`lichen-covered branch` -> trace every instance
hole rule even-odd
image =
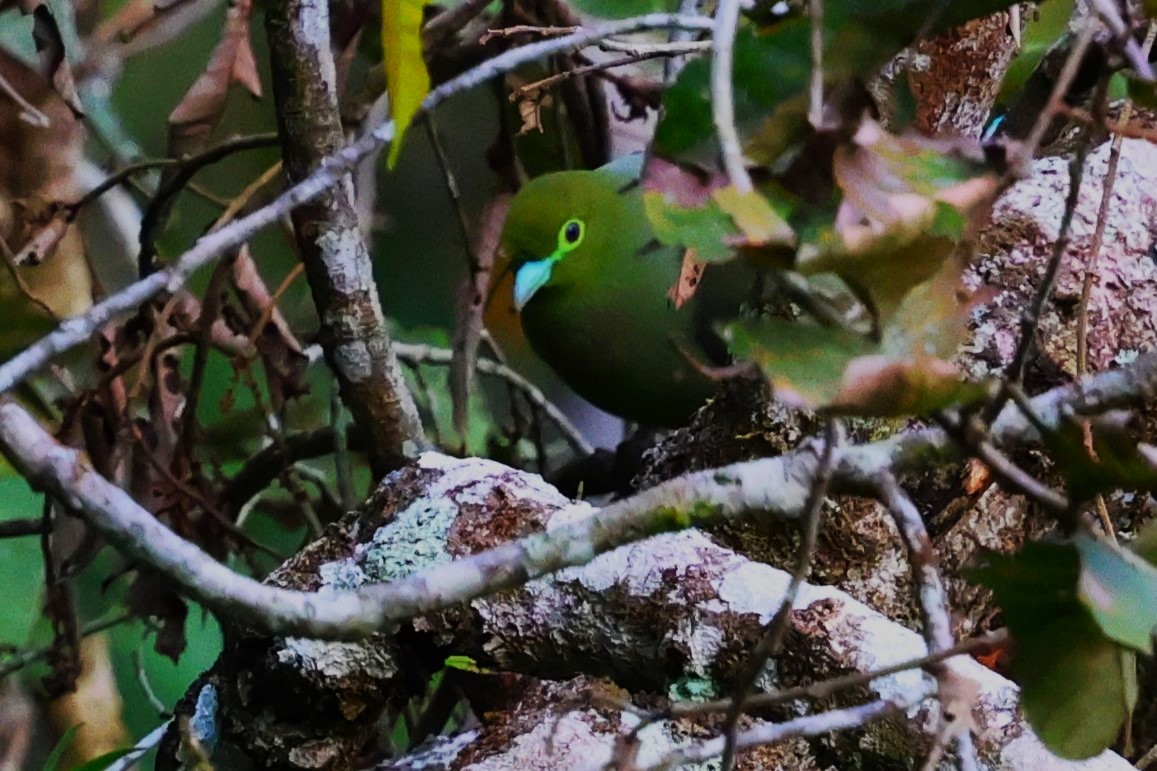
[[[516,586],[566,567],[585,564],[604,551],[660,533],[755,515],[795,519],[805,507],[818,460],[812,451],[740,463],[687,475],[659,485],[562,528],[530,535],[454,562],[430,568],[398,580],[320,599],[312,594],[277,590],[236,574],[166,528],[123,491],[96,473],[79,452],[59,445],[23,408],[11,402],[0,404],[0,449],[31,483],[58,496],[121,551],[163,572],[189,595],[218,612],[272,632],[338,639],[356,639],[401,620]],[[830,489],[834,493],[872,496],[881,470],[899,474],[960,458],[959,447],[937,428],[905,432],[882,442],[836,448]],[[1039,396],[1032,402],[1037,420],[1055,429],[1072,415],[1088,415],[1140,405],[1157,387],[1157,353],[1139,357],[1133,364]],[[991,440],[995,446],[1038,439],[1035,428],[1015,405],[1009,405],[991,427]]]
[[[296,238],[320,321],[319,337],[327,360],[338,381],[344,401],[356,421],[369,434],[368,451],[371,466],[379,477],[413,457],[426,443],[415,403],[406,385],[386,327],[368,250],[359,230],[352,183],[348,174],[316,199],[295,209],[292,214]],[[338,108],[336,68],[331,50],[328,3],[323,0],[281,0],[268,5],[265,16],[284,166],[290,182],[298,183],[345,144]]]
[[[640,725],[639,706],[659,708],[684,694],[715,695],[728,691],[753,643],[784,602],[793,581],[787,572],[749,559],[712,542],[706,534],[689,529],[632,544],[577,567],[443,613],[435,613],[358,643],[327,643],[244,632],[229,636],[223,656],[187,699],[188,711],[199,689],[212,688],[217,706],[215,742],[265,754],[259,762],[276,767],[308,746],[311,760],[342,757],[364,742],[368,717],[404,688],[402,673],[437,665],[449,655],[471,657],[482,669],[475,690],[494,693],[496,672],[517,673],[527,681],[607,677],[618,697],[563,695],[567,686],[543,684],[528,691],[552,691],[551,720],[567,721],[566,712],[625,699],[623,708],[597,710],[614,728],[587,763],[571,763],[564,747],[549,768],[601,768],[619,738]],[[487,461],[427,455],[421,465],[395,473],[362,510],[275,572],[269,580],[283,587],[306,587],[328,597],[473,554],[514,533],[536,528],[562,532],[592,509],[566,500],[537,477]],[[852,768],[859,748],[869,743],[877,755],[898,765],[927,750],[940,722],[936,679],[915,667],[855,683],[812,701],[804,718],[798,701],[759,713],[762,720],[744,719],[737,731],[738,749],[855,727],[858,732],[844,741],[828,736],[824,745],[838,768]],[[924,656],[928,648],[920,635],[837,589],[805,582],[798,587],[783,650],[759,680],[760,689],[779,689],[883,669]],[[1017,687],[966,655],[935,664],[976,693],[963,717],[976,728],[977,747],[988,768],[1075,769],[1079,766],[1052,757],[1017,714]],[[699,715],[685,713],[641,734],[637,765],[656,768],[663,760],[700,761],[720,754],[724,741],[701,727],[686,738]],[[486,706],[478,701],[488,741],[475,746],[468,734],[454,746],[474,746],[475,761],[513,751],[519,737],[543,721],[512,727],[524,707],[506,704]],[[1083,768],[1125,770],[1127,762],[1106,752]],[[453,754],[441,768],[471,768],[470,754]],[[270,683],[267,698],[256,697],[246,683]],[[293,704],[277,702],[280,687],[294,690]],[[549,759],[550,741],[535,745]],[[635,704],[625,692],[645,695]]]

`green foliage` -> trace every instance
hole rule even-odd
[[[863,114],[867,98],[858,82],[920,34],[948,27],[1007,5],[994,2],[920,3],[892,0],[869,4],[846,0],[825,4],[823,74],[840,127],[818,134],[806,118],[812,69],[811,20],[800,14],[741,23],[733,51],[734,112],[746,159],[757,167],[758,190],[742,195],[701,170],[717,153],[709,84],[712,62],[705,58],[690,63],[664,97],[665,111],[655,136],[656,155],[645,172],[646,212],[661,242],[689,248],[697,261],[718,262],[736,254],[760,268],[791,269],[808,278],[833,273],[871,315],[871,332],[823,318],[821,326],[766,319],[739,319],[724,328],[733,353],[756,362],[781,396],[803,406],[854,414],[887,415],[922,413],[985,395],[984,385],[965,383],[947,360],[965,333],[968,305],[955,301],[961,270],[955,259],[959,244],[975,232],[998,188],[999,174],[987,166],[975,143],[891,134]]]
[[[1135,703],[1137,691],[1134,667],[1135,652],[1152,652],[1152,636],[1157,628],[1157,608],[1151,599],[1157,595],[1157,569],[1140,558],[1087,535],[1080,535],[1065,543],[1030,543],[1014,556],[990,554],[972,577],[992,589],[1016,644],[1012,672],[1023,690],[1023,707],[1034,729],[1051,750],[1067,758],[1088,758],[1101,752],[1114,741]]]
[[[50,753],[43,766],[43,771],[58,771],[69,748],[75,742],[78,731],[83,724],[78,724],[72,726],[64,732]]]
[[[667,12],[674,11],[678,5],[677,0],[572,0],[569,4],[579,11],[599,17],[609,19],[626,18],[654,12]]]
[[[1089,500],[1099,493],[1121,488],[1152,491],[1157,491],[1157,448],[1139,441],[1127,413],[1117,412],[1099,416],[1088,421],[1088,436],[1092,442],[1092,451],[1087,447],[1085,428],[1081,421],[1071,420],[1065,423],[1055,432],[1045,437],[1045,443],[1067,483],[1070,496],[1079,501]]]
[[[1073,8],[1073,0],[1051,0],[1036,7],[1035,13],[1029,20],[1022,33],[1022,45],[1016,56],[1010,64],[1002,81],[997,103],[1007,102],[1025,86],[1030,76],[1043,57],[1046,51],[1066,32]]]
[[[644,195],[644,206],[658,240],[665,245],[687,248],[693,250],[695,259],[700,262],[719,262],[731,259],[732,251],[727,241],[739,235],[730,218],[712,199],[697,207],[685,207],[671,202],[661,193],[647,191]]]
[[[1157,568],[1134,554],[1117,548],[1106,542],[1091,538],[1077,538],[1074,543],[1080,555],[1082,569],[1078,586],[1078,595],[1082,603],[1091,613],[1104,635],[1120,644],[1149,655],[1153,653],[1153,637],[1157,629]]]
[[[429,90],[430,82],[423,55],[421,32],[425,0],[382,0],[382,13],[381,40],[391,107],[391,116],[395,123],[395,135],[389,151],[388,164],[391,169],[396,163],[404,135],[415,113]]]
[[[0,603],[0,642],[21,646],[26,643],[40,610],[37,599],[40,595],[43,576],[39,541],[33,537],[0,539],[0,583],[11,597],[22,597],[24,601]],[[5,464],[6,472],[0,472],[0,500],[5,501],[0,508],[0,520],[32,518],[40,517],[42,510],[42,497],[31,490],[22,479],[6,475],[12,471]]]

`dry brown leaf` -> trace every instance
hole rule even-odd
[[[974,495],[983,491],[991,484],[991,476],[988,467],[982,462],[974,458],[970,458],[966,463],[965,472],[965,477],[963,487],[966,494],[970,495]]]
[[[83,117],[84,111],[80,102],[71,68],[66,56],[65,46],[58,26],[51,12],[45,4],[38,4],[32,11],[34,19],[33,35],[41,66],[41,73],[71,110],[76,117]]]
[[[676,309],[680,309],[688,301],[692,298],[697,290],[707,264],[695,260],[695,250],[688,248],[684,253],[678,278],[676,284],[668,290],[668,297],[674,304]]]
[[[535,93],[518,100],[517,107],[522,124],[516,136],[522,136],[534,131],[544,133],[541,117],[541,111],[544,106],[549,107],[551,100],[549,96],[540,97]]]
[[[224,114],[230,83],[238,82],[257,98],[262,94],[249,35],[249,20],[251,5],[249,0],[238,0],[228,9],[221,38],[211,55],[205,69],[189,88],[169,116],[169,133],[168,152],[171,157],[181,157],[203,149]]]
[[[455,322],[452,343],[453,353],[449,373],[449,383],[453,409],[453,423],[460,440],[464,441],[469,421],[469,398],[472,388],[478,350],[484,325],[484,317],[493,269],[502,231],[511,196],[507,191],[496,196],[488,205],[483,214],[475,248],[477,264],[463,279],[459,287],[455,309]]]

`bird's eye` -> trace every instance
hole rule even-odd
[[[583,221],[576,219],[571,219],[564,223],[559,232],[559,247],[564,252],[569,251],[577,247],[581,242],[585,233],[585,227]]]

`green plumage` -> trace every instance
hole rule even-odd
[[[668,294],[678,280],[682,259],[680,250],[658,246],[645,213],[638,178],[641,160],[633,156],[593,171],[567,171],[531,180],[512,201],[503,234],[503,246],[517,273],[516,290],[524,330],[534,350],[580,395],[603,410],[645,425],[672,427],[686,424],[696,409],[713,393],[714,384],[687,361],[681,350],[704,364],[722,363],[724,351],[711,326],[717,318],[733,318],[752,284],[751,273],[731,266],[710,266],[694,296],[678,310]],[[568,243],[578,221],[582,235],[576,244]]]

